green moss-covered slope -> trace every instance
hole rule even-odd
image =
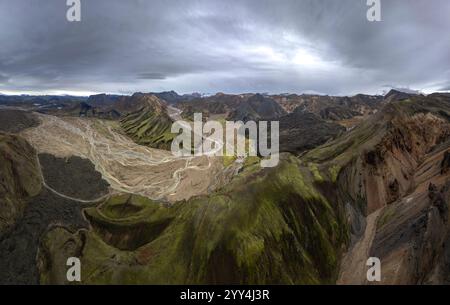
[[[141,98],[141,107],[137,110],[129,113],[120,119],[120,125],[123,131],[137,143],[139,144],[162,149],[170,149],[171,142],[176,135],[171,133],[172,120],[167,113],[166,108],[158,98],[152,95],[148,96],[144,94]]]
[[[166,207],[140,197],[125,195],[111,198],[98,207],[86,209],[86,215],[95,229],[91,231],[75,234],[69,238],[84,239],[83,245],[76,251],[80,251],[84,277],[83,283],[116,283],[201,284],[210,283],[308,284],[333,283],[337,277],[339,257],[348,235],[341,211],[336,202],[327,200],[313,183],[309,174],[305,175],[299,161],[292,157],[286,157],[277,168],[260,170],[254,165],[248,168],[227,187],[209,196],[198,197]],[[42,253],[52,253],[52,249],[60,249],[56,241],[61,240],[52,235],[68,235],[67,231],[59,229],[44,239]],[[54,268],[42,270],[42,281],[49,282],[49,274],[57,273]]]

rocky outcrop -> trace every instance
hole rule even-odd
[[[322,119],[328,120],[337,121],[348,119],[350,119],[361,114],[360,112],[354,111],[346,107],[340,106],[331,106],[320,110],[319,115]]]
[[[450,98],[439,96],[415,96],[389,103],[370,119],[339,138],[307,153],[303,158],[311,162],[321,163],[324,168],[338,168],[339,199],[347,202],[352,206],[346,208],[351,226],[352,242],[342,264],[340,283],[367,283],[365,272],[356,271],[364,268],[365,260],[370,257],[379,257],[382,265],[382,284],[416,284],[431,281],[443,283],[442,276],[439,281],[436,274],[442,275],[442,266],[448,266],[446,255],[446,241],[448,237],[448,209],[449,197],[448,188],[449,174],[444,170],[446,157],[450,148],[450,123],[447,118],[450,108]],[[366,216],[366,228],[361,235],[361,221],[357,214]]]
[[[234,95],[219,93],[212,96],[202,97],[200,98],[198,97],[188,101],[179,102],[177,105],[178,108],[182,110],[182,117],[193,120],[194,113],[202,113],[204,118],[209,118],[212,116],[221,116],[222,118],[226,118],[233,111],[237,108],[239,104],[246,100],[250,96],[244,95]]]
[[[72,229],[57,227],[44,232],[38,255],[40,279],[43,283],[65,283],[63,255],[75,255],[81,259],[84,273],[89,275],[82,283],[135,284],[294,284],[366,283],[365,262],[369,256],[381,258],[382,284],[446,283],[449,279],[450,252],[449,217],[450,179],[447,160],[450,149],[450,98],[444,95],[414,96],[389,102],[372,116],[353,129],[297,157],[282,153],[278,167],[261,169],[258,163],[244,162],[238,174],[222,187],[206,194],[168,205],[160,204],[138,196],[116,195],[84,211],[90,226],[82,222],[72,223]],[[133,99],[140,108],[125,115],[121,122],[123,130],[137,141],[147,145],[168,144],[162,140],[167,129],[164,104],[156,97],[138,94]],[[319,130],[325,121],[299,108],[303,122],[312,119],[320,124],[315,129]],[[50,215],[60,215],[65,222],[69,213],[58,214],[59,209],[52,209]],[[294,117],[291,124],[286,123],[293,133],[299,119]],[[13,235],[13,241],[19,240],[19,235]],[[44,196],[41,203],[49,198]]]
[[[445,152],[444,157],[441,163],[441,174],[445,174],[449,172],[450,168],[450,152],[446,151],[448,152]]]
[[[17,136],[5,134],[0,132],[0,236],[6,231],[13,226],[17,219],[21,217],[28,201],[32,197],[38,194],[41,190],[42,185],[41,176],[36,157],[35,150],[23,139]]]
[[[378,145],[373,149],[365,153],[365,157],[362,174],[364,187],[362,191],[366,193],[368,212],[369,213],[388,204],[393,202],[407,194],[415,185],[413,178],[414,173],[430,148],[440,143],[450,136],[450,125],[444,120],[430,113],[426,114],[419,113],[412,116],[396,119],[392,121],[386,134]]]
[[[301,109],[298,109],[292,113],[282,117],[279,120],[279,130],[280,152],[290,152],[295,154],[299,154],[305,151],[318,146],[330,140],[335,138],[342,133],[345,132],[345,128],[337,124],[324,121],[323,119],[311,113],[301,111]]]
[[[381,111],[353,130],[327,145],[312,151],[305,155],[307,159],[316,163],[325,162],[341,168],[339,183],[353,202],[365,201],[361,210],[367,215],[401,198],[413,190],[416,184],[414,180],[414,174],[420,164],[422,164],[425,156],[432,148],[448,140],[450,136],[450,123],[444,118],[439,113],[430,102],[419,99],[411,103],[407,101],[389,104]],[[450,100],[440,105],[441,109],[450,109]]]
[[[121,96],[101,94],[99,95],[92,95],[85,101],[73,103],[56,108],[52,108],[45,111],[41,110],[43,112],[54,115],[63,116],[70,116],[89,117],[112,120],[116,120],[129,114],[138,111],[152,103],[151,100],[158,100],[158,103],[163,104],[166,103],[155,96],[151,94],[135,93],[131,96]]]
[[[67,158],[59,158],[49,154],[39,154],[39,158],[42,174],[47,186],[63,195],[83,200],[94,200],[106,195],[109,191],[109,184],[103,179],[101,174],[95,170],[95,167],[90,160],[74,156]]]
[[[286,114],[285,110],[277,103],[272,99],[268,97],[264,96],[260,94],[255,94],[249,98],[245,101],[239,104],[237,107],[228,117],[229,120],[238,121],[243,121],[245,122],[250,120],[255,121],[272,119],[277,118]]]
[[[393,89],[391,89],[384,97],[386,103],[392,102],[395,101],[399,101],[406,100],[416,95],[416,94],[409,93]]]
[[[99,94],[89,96],[86,102],[88,104],[98,108],[105,107],[110,107],[119,100],[124,97],[119,95]]]
[[[292,94],[290,95],[276,95],[271,97],[279,103],[289,114],[299,107],[304,111],[313,113],[319,116],[323,119],[330,120],[334,120],[338,121],[352,118],[356,116],[366,116],[375,113],[384,105],[382,104],[383,96],[373,96],[360,94],[353,96],[339,96],[317,95],[306,95],[308,94],[298,95]]]
[[[417,192],[385,209],[379,218],[377,230],[370,253],[370,257],[378,257],[382,263],[382,273],[381,284],[421,284],[427,281],[432,275],[433,270],[439,265],[445,247],[445,243],[448,233],[448,212],[449,184],[439,188],[430,183],[428,194]]]
[[[15,137],[10,136],[0,139],[0,214],[1,218],[0,245],[0,284],[40,284],[40,276],[36,259],[38,255],[38,248],[43,236],[49,230],[56,227],[62,227],[69,231],[74,232],[80,229],[87,229],[89,224],[82,215],[81,210],[92,203],[88,200],[82,202],[82,198],[91,199],[101,195],[105,189],[105,185],[99,173],[95,172],[94,167],[89,161],[78,158],[66,160],[52,157],[48,155],[40,159],[45,167],[44,171],[51,187],[42,182],[36,155],[33,149],[22,139]],[[49,264],[63,263],[59,266],[65,266],[67,255],[62,261],[54,260]],[[70,248],[75,240],[68,240],[64,246]],[[57,256],[67,253],[59,249]],[[76,196],[80,195],[81,198],[72,198],[67,195]]]
[[[20,110],[8,109],[0,109],[0,132],[13,133],[18,133],[28,128],[36,127],[40,124],[39,120],[33,113],[25,111]]]
[[[165,101],[169,104],[176,104],[187,101],[191,101],[202,97],[201,94],[197,93],[186,94],[180,95],[176,92],[174,91],[163,91],[165,92],[150,93]]]

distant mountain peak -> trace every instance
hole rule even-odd
[[[416,93],[406,92],[395,89],[391,89],[385,96],[385,100],[393,101],[394,100],[404,100],[409,98],[412,96],[417,95]]]

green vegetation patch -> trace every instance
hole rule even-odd
[[[344,217],[330,205],[326,199],[301,172],[300,163],[296,158],[288,157],[281,161],[277,168],[244,171],[224,188],[207,196],[201,196],[169,206],[162,206],[141,197],[123,195],[111,198],[97,208],[87,209],[86,214],[95,229],[86,235],[86,242],[81,255],[82,264],[90,274],[83,283],[178,284],[218,284],[222,283],[263,284],[307,284],[334,283],[337,276],[340,250],[347,241],[348,233]],[[157,230],[154,224],[163,224]],[[148,231],[139,229],[143,224]]]

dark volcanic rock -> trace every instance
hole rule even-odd
[[[444,155],[444,158],[441,163],[441,174],[444,174],[448,172],[450,168],[450,151],[446,151]]]
[[[89,225],[82,214],[82,208],[94,205],[63,198],[44,187],[38,195],[27,199],[24,210],[19,219],[7,230],[0,235],[0,284],[39,284],[39,276],[36,259],[41,238],[47,231],[56,226],[62,226],[73,232],[82,228],[88,229]],[[77,157],[72,157],[68,159],[57,158],[51,155],[45,154],[39,156],[43,174],[49,186],[62,194],[80,199],[95,199],[108,192],[108,185],[101,177],[100,173],[96,172],[93,164],[88,160]]]
[[[28,204],[23,216],[9,232],[1,237],[0,242],[0,284],[39,284],[39,278],[38,269],[36,263],[36,257],[41,236],[54,225],[61,225],[66,227],[73,231],[83,228],[88,228],[88,223],[83,217],[81,211],[84,206],[76,202],[62,198],[45,189],[41,193],[41,194],[31,200]]]
[[[179,95],[177,92],[173,91],[164,91],[166,92],[150,93],[165,101],[169,104],[176,104],[185,101],[190,101],[194,99],[202,97],[201,96],[201,95],[197,93]]]
[[[95,112],[96,112],[94,107],[93,107],[87,103],[83,102],[81,102],[79,106],[80,107],[79,112],[79,116],[95,116]]]
[[[110,106],[116,102],[122,97],[118,95],[96,94],[98,95],[92,95],[87,99],[87,103],[95,107],[105,107]]]
[[[25,129],[38,126],[39,125],[39,121],[36,116],[31,113],[25,111],[9,109],[0,109],[0,131],[12,133],[16,133],[20,132]]]
[[[345,128],[337,124],[324,121],[319,117],[311,113],[304,112],[299,108],[292,113],[279,119],[280,123],[280,152],[300,153],[306,150],[311,149],[326,142],[327,141],[334,138],[346,130]]]
[[[374,95],[374,96],[359,94],[351,97],[345,96],[312,95],[300,95],[292,94],[290,95],[278,95],[270,96],[274,99],[289,113],[293,112],[296,108],[300,107],[305,111],[313,113],[319,116],[323,119],[330,120],[340,120],[349,119],[355,116],[361,116],[370,115],[381,109],[383,96]]]
[[[319,114],[321,118],[328,120],[332,120],[336,121],[340,120],[349,119],[354,117],[360,115],[360,113],[352,110],[347,107],[341,106],[331,106],[333,107],[328,107],[321,110]]]
[[[408,99],[413,96],[417,95],[416,94],[408,93],[392,89],[385,95],[385,100],[392,101],[398,100],[399,101]]]
[[[247,97],[240,95],[232,95],[220,93],[215,94],[215,95],[207,97],[198,97],[188,101],[178,102],[177,107],[183,111],[182,115],[184,118],[193,119],[194,113],[202,113],[204,118],[208,118],[210,115],[214,115],[221,114],[227,116],[237,108],[239,104],[245,101]]]
[[[78,157],[71,157],[67,159],[59,158],[49,154],[40,154],[39,157],[44,178],[47,184],[47,185],[64,195],[84,200],[93,200],[105,195],[108,191],[109,184],[104,180],[102,178],[100,173],[96,171],[94,166],[89,160]]]
[[[446,223],[448,219],[448,203],[446,202],[444,194],[448,191],[448,187],[444,186],[440,192],[437,187],[436,185],[430,183],[428,196],[430,200],[432,205],[438,208],[440,215]]]
[[[247,101],[240,103],[234,112],[232,112],[229,118],[235,121],[244,121],[244,122],[252,120],[254,121],[271,119],[279,117],[286,114],[286,112],[277,102],[270,98],[264,96],[260,94],[252,95]]]
[[[182,96],[178,95],[175,91],[165,91],[167,92],[154,93],[154,95],[161,99],[162,99],[171,104],[176,103],[182,100]]]
[[[119,118],[121,114],[116,110],[109,106],[105,107],[100,107],[94,106],[86,102],[82,102],[69,109],[65,109],[59,112],[53,113],[57,115],[59,114],[83,117],[93,117],[103,119],[107,119],[114,120]]]

